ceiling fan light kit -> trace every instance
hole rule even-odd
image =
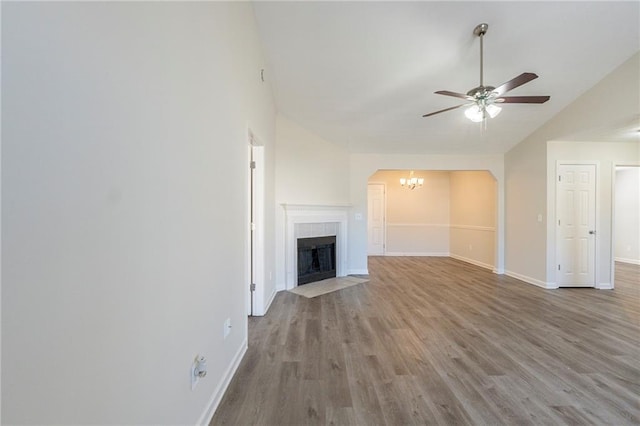
[[[502,96],[507,92],[539,77],[535,74],[526,72],[503,84],[497,87],[489,86],[484,86],[483,73],[483,38],[488,29],[488,24],[482,23],[475,27],[473,33],[480,38],[480,85],[470,90],[465,94],[443,90],[434,92],[437,94],[455,97],[467,100],[467,103],[448,108],[431,113],[422,116],[427,117],[444,112],[466,106],[470,108],[465,109],[465,116],[472,121],[477,122],[483,122],[488,118],[495,118],[500,112],[503,109],[495,104],[498,103],[526,103],[540,104],[549,100],[551,96]]]

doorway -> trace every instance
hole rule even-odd
[[[614,165],[613,178],[612,228],[611,267],[611,278],[612,286],[615,286],[615,278],[617,269],[633,269],[632,265],[640,265],[640,165]]]
[[[559,287],[595,287],[596,239],[596,188],[597,168],[595,164],[559,164],[556,183],[556,187],[557,253],[557,262],[556,281]]]
[[[247,305],[247,312],[248,316],[262,315],[264,294],[264,146],[259,145],[253,133],[249,129],[248,166],[249,173],[248,180],[249,184],[248,193],[248,254],[247,269],[249,281],[248,286],[249,291]]]
[[[484,170],[378,170],[368,178],[367,195],[368,222],[367,227],[367,255],[372,256],[378,255],[391,256],[447,256],[497,272],[500,257],[497,226],[499,222],[498,211],[499,193],[498,182],[491,172]],[[411,176],[416,178],[416,185],[409,184]]]

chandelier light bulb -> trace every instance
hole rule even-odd
[[[485,107],[486,111],[492,119],[493,118],[494,118],[501,112],[502,108],[497,106],[493,104],[490,104]]]
[[[479,122],[483,121],[485,117],[483,108],[476,104],[468,108],[465,112],[465,116],[469,119],[474,122]]]
[[[420,188],[423,186],[424,182],[424,178],[413,177],[414,173],[412,170],[408,178],[400,178],[400,183],[402,188],[406,188],[412,190],[416,188]]]

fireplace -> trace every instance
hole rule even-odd
[[[298,275],[297,284],[300,285],[318,281],[329,278],[336,277],[336,235],[328,236],[308,238],[297,238],[297,269]]]
[[[335,276],[342,277],[347,275],[347,213],[350,206],[330,205],[313,205],[283,204],[285,215],[285,289],[294,289],[298,284],[298,262],[297,243],[299,239],[333,236],[335,240],[335,246],[334,250],[335,256],[334,264],[336,269]]]

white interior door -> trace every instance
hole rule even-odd
[[[596,214],[596,166],[592,164],[588,165],[566,165],[558,165],[557,196],[556,204],[558,225],[557,240],[557,284],[561,287],[595,287],[595,270]]]
[[[368,184],[368,220],[367,224],[368,230],[368,255],[383,255],[385,246],[385,227],[384,218],[385,208],[385,186],[382,184]]]

